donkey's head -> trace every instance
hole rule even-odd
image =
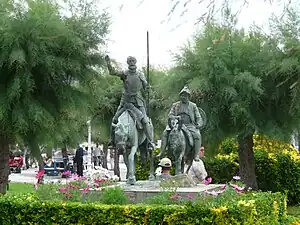
[[[169,147],[172,152],[178,148],[181,148],[183,143],[184,143],[184,137],[183,133],[181,129],[182,127],[182,123],[179,116],[171,116],[169,119],[169,126],[171,129],[170,133],[169,134]]]
[[[170,116],[168,120],[168,124],[172,131],[174,129],[178,130],[181,130],[182,126],[182,124],[181,117],[179,116]]]

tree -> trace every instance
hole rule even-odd
[[[8,179],[8,147],[18,135],[26,142],[37,144],[40,131],[46,131],[53,134],[56,129],[56,121],[63,115],[71,111],[89,107],[91,100],[90,90],[94,88],[95,78],[99,76],[95,68],[101,66],[103,62],[101,51],[108,29],[109,21],[106,13],[97,11],[95,6],[91,2],[74,4],[70,7],[60,7],[57,3],[41,0],[20,2],[16,1],[0,0],[1,7],[0,12],[1,16],[0,27],[1,32],[0,43],[1,47],[0,54],[0,100],[1,104],[0,113],[0,193],[5,193]]]
[[[193,100],[205,109],[208,116],[208,127],[204,135],[207,143],[213,143],[218,144],[223,138],[234,135],[238,136],[240,168],[240,175],[247,186],[256,189],[257,185],[255,174],[255,166],[253,150],[253,132],[263,133],[284,138],[290,137],[291,132],[299,120],[299,111],[287,112],[290,108],[294,108],[295,104],[299,104],[299,100],[292,101],[293,92],[286,86],[277,86],[289,76],[290,72],[281,73],[282,66],[280,66],[283,59],[289,62],[289,70],[294,67],[291,60],[286,57],[285,52],[279,47],[280,43],[276,36],[268,36],[255,26],[248,32],[235,28],[236,19],[227,8],[223,15],[223,23],[211,20],[205,27],[194,39],[193,43],[185,46],[177,56],[176,79],[172,82],[189,84],[193,91]]]

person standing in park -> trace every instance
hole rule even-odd
[[[83,176],[83,159],[84,151],[82,147],[78,144],[78,147],[75,154],[74,161],[77,165],[77,169],[76,172],[78,176]]]

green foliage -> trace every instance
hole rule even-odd
[[[147,180],[149,179],[150,171],[150,162],[148,159],[145,165],[142,164],[139,155],[138,158],[136,168],[136,179],[139,180]],[[155,173],[155,169],[158,167],[159,161],[159,159],[155,157],[160,153],[160,149],[158,147],[154,152],[154,171]],[[172,167],[170,171],[170,174],[173,175],[175,174],[175,167]],[[174,158],[169,156],[169,158],[172,160],[170,161],[175,161],[172,159]]]
[[[119,205],[128,204],[129,202],[128,197],[125,195],[124,190],[119,187],[115,187],[113,188],[109,188],[105,189],[103,193],[102,192],[100,201],[104,204],[112,204]]]
[[[260,193],[252,194],[239,195],[234,199],[227,199],[209,198],[208,202],[198,203],[190,202],[184,205],[151,205],[141,204],[120,206],[122,205],[85,204],[70,202],[60,203],[62,202],[53,202],[49,201],[45,202],[40,201],[31,195],[9,195],[0,197],[0,221],[2,225],[27,223],[38,224],[121,224],[211,224],[216,224],[221,225],[228,224],[247,224],[251,225],[274,224],[278,224],[286,220],[286,197],[280,194]]]
[[[177,93],[184,84],[188,84],[192,90],[192,100],[206,111],[208,119],[208,124],[203,134],[205,146],[209,147],[210,151],[214,150],[225,137],[231,137],[235,135],[250,133],[255,130],[273,137],[289,138],[292,129],[297,126],[299,119],[299,99],[297,94],[299,68],[299,36],[297,30],[299,26],[299,12],[289,11],[282,21],[273,17],[270,25],[274,35],[267,35],[259,28],[254,26],[248,31],[236,27],[237,19],[231,14],[229,9],[225,7],[222,11],[223,16],[219,23],[212,19],[194,37],[192,41],[182,48],[181,52],[176,56],[177,64],[168,77],[170,89],[169,95]],[[293,51],[288,51],[291,47]]]
[[[255,150],[255,160],[256,172],[259,189],[263,191],[267,191],[287,193],[290,205],[298,204],[300,201],[300,158],[297,152],[286,151],[284,150],[275,154],[260,150]],[[225,183],[238,173],[239,164],[238,161],[238,157],[236,153],[232,153],[229,155],[218,155],[214,158],[204,160],[205,166],[210,177],[212,177],[214,183]]]

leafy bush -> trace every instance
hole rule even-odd
[[[128,198],[125,194],[123,190],[119,187],[114,187],[116,188],[109,188],[105,189],[101,195],[100,201],[104,204],[120,204],[118,205],[128,204],[129,202]]]
[[[253,137],[254,144],[253,149],[254,147],[254,151],[261,150],[266,151],[270,153],[277,153],[282,151],[283,150],[292,152],[296,150],[291,144],[280,141],[275,139],[269,138],[261,134],[255,134]],[[237,139],[235,138],[227,138],[219,145],[219,149],[218,149],[221,154],[224,154],[237,153],[238,149]]]
[[[248,225],[279,224],[286,220],[286,197],[278,193],[273,194],[269,193],[248,193],[250,194],[236,195],[236,199],[222,198],[211,198],[205,202],[198,202],[194,203],[191,201],[183,205],[151,205],[147,204],[129,205],[107,205],[91,203],[86,204],[71,202],[62,202],[40,201],[31,195],[9,195],[0,197],[0,223],[4,225],[19,224],[99,224],[107,225],[120,224],[215,224],[219,225],[234,224],[250,224]]]
[[[139,155],[138,158],[136,168],[136,179],[139,180],[147,180],[149,179],[150,171],[150,164],[148,159],[145,165],[142,164]],[[159,154],[160,150],[158,147],[154,152],[154,172],[157,167],[158,167],[159,161],[159,159],[155,157]],[[175,173],[175,168],[173,167],[170,172],[173,176]],[[170,160],[171,159],[173,163],[174,161],[173,156],[169,156]]]
[[[259,189],[263,191],[267,191],[287,193],[289,204],[293,205],[300,202],[300,157],[296,150],[292,151],[291,149],[284,149],[280,152],[276,153],[269,153],[269,152],[257,149],[254,155],[255,157],[256,173]],[[213,183],[224,183],[229,180],[233,176],[237,175],[239,166],[238,161],[238,157],[236,153],[232,153],[228,155],[218,155],[214,158],[210,159],[205,159],[205,166],[210,177],[213,177]]]

